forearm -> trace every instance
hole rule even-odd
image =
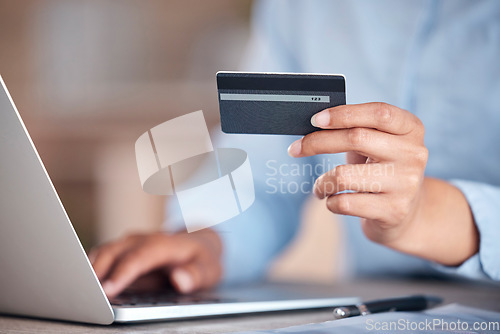
[[[394,248],[447,266],[458,266],[479,251],[479,234],[471,211],[468,203],[461,191],[454,186],[442,180],[426,177],[423,182],[423,186],[417,211],[406,235]]]

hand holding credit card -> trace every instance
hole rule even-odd
[[[316,113],[324,109],[345,104],[345,78],[341,75],[311,74],[224,72],[217,72],[217,82],[222,129],[224,133],[258,134],[303,135],[319,130],[311,124],[310,119]]]

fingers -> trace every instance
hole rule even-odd
[[[180,266],[172,270],[171,275],[171,282],[176,290],[182,293],[189,293],[195,290],[200,283],[201,279],[199,278],[200,274],[196,267],[186,265],[184,266]]]
[[[355,105],[344,105],[326,109],[314,115],[310,120],[313,125],[327,130],[313,132],[291,144],[287,152],[293,157],[304,157],[319,154],[350,152],[355,152],[359,155],[369,157],[376,161],[385,161],[397,159],[418,146],[423,146],[424,128],[420,120],[410,112],[385,103],[368,103]]]
[[[120,293],[138,278],[147,273],[162,267],[184,263],[195,257],[198,250],[197,244],[183,239],[170,237],[167,235],[158,234],[147,239],[146,241],[116,260],[113,270],[103,284],[103,288],[108,296],[112,298]]]
[[[191,262],[178,266],[172,270],[171,277],[171,281],[177,291],[184,293],[188,293],[215,285],[221,277],[221,268],[219,263],[209,262],[204,261],[198,257]]]
[[[386,196],[382,194],[360,193],[343,193],[328,197],[327,202],[327,206],[330,211],[337,214],[355,216],[372,220],[383,221],[387,214],[387,200]]]
[[[163,273],[165,279],[169,278],[173,285],[179,292],[188,293],[196,290],[213,286],[220,280],[222,270],[220,262],[221,250],[221,243],[218,234],[209,229],[189,234],[181,233],[170,235],[163,233],[158,233],[130,236],[118,241],[101,246],[91,251],[89,255],[97,276],[101,280],[104,291],[109,298],[115,297],[137,280],[155,272],[159,274]]]
[[[342,193],[327,197],[327,206],[330,211],[338,214],[354,216],[362,218],[362,226],[364,234],[372,241],[388,245],[392,242],[397,239],[400,233],[411,226],[399,223],[412,211],[412,202],[409,198],[401,197],[395,197],[388,194],[356,193]]]
[[[106,244],[92,250],[89,254],[89,258],[93,266],[95,272],[99,280],[104,280],[110,271],[113,265],[120,256],[126,251],[138,242],[139,237],[138,235],[134,235],[112,243]]]
[[[345,105],[323,110],[311,118],[311,124],[324,130],[311,133],[291,144],[288,153],[293,157],[303,157],[315,155],[347,152],[348,161],[351,165],[340,166],[322,176],[315,182],[314,193],[321,198],[327,197],[327,208],[334,213],[361,217],[364,234],[371,240],[388,245],[389,240],[396,240],[415,219],[419,201],[422,196],[422,182],[428,155],[424,142],[424,127],[421,121],[408,111],[383,103],[368,103],[355,105]],[[343,191],[352,191],[350,194]]]
[[[190,262],[179,264],[171,271],[170,280],[175,289],[182,293],[190,293],[194,291],[215,286],[222,276],[222,267],[219,258],[221,254],[221,244],[220,240],[215,232],[210,230],[192,233],[189,237],[195,237],[199,241],[201,246],[199,251],[192,258]]]
[[[397,186],[394,182],[395,168],[395,164],[383,164],[374,163],[370,164],[362,164],[340,165],[324,174],[316,180],[313,190],[315,195],[321,199],[335,194],[347,190],[358,192],[380,193],[394,190]]]
[[[372,129],[366,128],[353,128],[351,129],[327,130],[313,132],[298,140],[292,143],[289,148],[289,154],[293,157],[303,157],[321,154],[339,153],[353,151],[372,158],[378,161],[388,161],[394,159],[394,152],[401,148],[400,140],[396,140],[392,135]]]
[[[404,135],[409,133],[416,128],[423,128],[418,118],[409,112],[394,106],[384,103],[377,102],[375,103],[369,103],[353,105],[342,105],[324,110],[312,116],[311,121],[312,125],[325,129],[331,129],[366,128],[370,128],[396,135]]]

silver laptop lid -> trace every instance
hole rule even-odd
[[[1,86],[0,93],[0,313],[5,313],[101,324],[113,323],[114,314],[90,264],[32,141],[0,75]]]

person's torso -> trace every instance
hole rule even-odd
[[[279,27],[292,27],[283,34],[285,44],[298,72],[341,73],[346,76],[347,103],[381,101],[409,110],[422,120],[426,129],[425,141],[430,153],[425,175],[447,179],[462,179],[500,185],[500,46],[500,1],[397,1],[314,1],[288,2],[283,5],[286,14],[280,16],[285,22],[279,22]],[[350,235],[350,250],[356,259],[355,272],[362,274],[404,272],[413,268],[416,272],[427,266],[424,261],[399,254],[370,242],[363,236],[359,225],[348,219],[347,227]],[[386,261],[373,261],[382,258]]]

